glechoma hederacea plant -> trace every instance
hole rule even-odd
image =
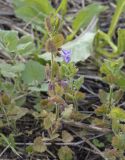
[[[123,99],[125,87],[125,73],[123,72],[124,60],[122,54],[125,50],[125,29],[118,29],[118,34],[117,45],[112,41],[113,37],[118,20],[125,7],[125,0],[117,0],[116,8],[107,34],[100,30],[80,35],[77,39],[74,38],[80,28],[85,28],[89,23],[95,14],[97,17],[99,13],[105,10],[104,6],[95,3],[86,7],[77,14],[71,23],[71,34],[64,36],[60,30],[63,25],[61,21],[65,22],[64,17],[67,11],[67,0],[63,0],[56,11],[47,0],[43,2],[31,0],[30,3],[25,0],[21,2],[21,0],[14,0],[16,15],[20,18],[27,22],[31,22],[32,27],[44,35],[42,41],[39,36],[35,35],[33,38],[29,35],[18,36],[18,32],[14,31],[0,31],[0,47],[6,54],[3,56],[7,57],[7,62],[2,60],[0,64],[1,81],[0,85],[2,90],[0,98],[0,111],[2,115],[2,118],[0,122],[0,127],[9,127],[12,131],[10,135],[6,136],[1,133],[0,144],[11,149],[16,155],[21,156],[17,151],[17,144],[15,138],[19,133],[16,124],[19,119],[28,114],[31,114],[40,124],[42,134],[40,136],[36,136],[33,142],[29,144],[26,149],[29,154],[33,154],[34,152],[38,152],[42,154],[46,153],[56,158],[56,156],[61,160],[70,160],[74,159],[74,153],[70,146],[76,144],[76,140],[75,137],[85,142],[93,148],[103,159],[110,160],[124,160],[125,140],[125,129],[124,125],[125,119],[125,112],[122,108],[121,99]],[[109,88],[109,91],[100,90],[98,94],[101,104],[95,109],[94,114],[83,114],[80,109],[79,101],[83,101],[86,96],[80,89],[84,81],[84,75],[78,78],[78,67],[75,63],[89,58],[91,52],[95,52],[94,58],[91,58],[99,68],[100,80],[107,84]],[[86,139],[89,134],[89,130],[101,131],[106,140],[106,144],[101,142],[101,140],[97,138],[91,141]],[[32,109],[28,109],[25,107],[26,99],[28,95],[32,96],[36,96],[35,104]],[[32,19],[26,11],[22,13],[19,3],[23,7],[32,9],[37,8],[31,13],[39,19]],[[82,129],[76,135],[75,131],[71,130],[71,133],[63,128],[63,125],[69,125],[80,128]],[[55,157],[48,146],[54,145],[60,146]],[[47,53],[41,55],[41,50],[45,47]],[[45,92],[45,96],[41,98],[41,93]],[[37,10],[39,10],[39,14],[35,15]],[[110,147],[106,149],[107,145],[107,142]]]

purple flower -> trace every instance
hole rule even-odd
[[[66,63],[69,63],[71,59],[71,56],[72,52],[68,50],[63,49],[60,51],[62,51],[61,55]]]

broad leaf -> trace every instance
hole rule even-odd
[[[26,108],[15,106],[9,106],[7,110],[7,115],[10,120],[15,120],[19,119],[29,112],[30,111]]]
[[[44,81],[45,77],[45,71],[44,66],[37,62],[32,60],[28,61],[30,62],[27,62],[25,69],[22,73],[22,81],[23,79],[24,83],[29,84],[36,82],[40,82]]]
[[[35,52],[36,48],[35,50],[35,42],[34,44],[33,40],[31,36],[26,36],[28,35],[21,37],[18,42],[17,49],[16,47],[16,52],[21,55],[26,55],[24,56],[29,55]]]
[[[116,148],[121,150],[125,150],[125,134],[123,133],[119,133],[119,134],[113,137],[112,141],[112,145]]]
[[[7,51],[8,52],[13,52],[17,49],[16,48],[18,41],[18,32],[14,31],[10,31],[0,30],[0,49],[3,49]]]
[[[123,58],[119,58],[115,60],[109,60],[105,59],[103,64],[102,65],[100,69],[100,72],[105,74],[108,75],[106,74],[111,74],[115,75],[120,72],[121,68],[125,65],[124,64]]]
[[[101,73],[105,74],[106,76],[104,78],[105,81],[112,84],[116,84],[118,86],[122,89],[125,90],[125,74],[122,70],[122,68],[124,65],[124,63],[123,58],[119,58],[115,60],[105,60],[100,69]]]
[[[13,78],[17,77],[19,73],[20,73],[24,70],[25,66],[23,63],[17,62],[19,63],[14,65],[8,64],[2,61],[0,64],[0,72],[4,77]]]
[[[78,37],[78,38],[63,45],[62,48],[67,49],[65,50],[70,50],[72,51],[71,60],[71,61],[77,63],[75,62],[84,61],[90,56],[93,55],[93,46],[92,48],[93,41],[95,34],[90,32],[89,32],[85,34]],[[47,61],[51,60],[51,55],[50,53],[46,53],[39,56],[39,58],[41,58]],[[57,57],[56,60],[58,61],[62,61],[62,58],[61,57]]]
[[[62,132],[62,138],[63,142],[69,142],[73,141],[74,138],[73,137],[70,133],[65,130],[63,131]]]
[[[109,115],[112,119],[123,121],[125,121],[125,110],[122,109],[118,107],[115,107],[114,109],[113,107]]]
[[[71,149],[69,147],[65,146],[63,147],[61,147],[58,152],[59,159],[62,160],[72,160],[73,158],[73,153]]]
[[[62,113],[62,117],[65,119],[69,119],[70,118],[73,111],[73,107],[74,106],[70,105],[69,106],[65,108],[65,109]]]
[[[44,120],[43,125],[44,123],[44,127],[46,130],[50,129],[55,122],[56,118],[56,115],[50,112]]]
[[[46,151],[47,149],[46,145],[43,143],[42,138],[43,137],[38,137],[36,138],[35,139],[33,145],[33,149],[35,152],[39,152],[42,153]]]
[[[43,31],[44,20],[47,14],[48,16],[49,14],[54,12],[54,10],[51,6],[48,0],[43,0],[45,1],[41,0],[13,0],[13,1],[15,8],[15,12],[18,17],[31,24],[32,26],[40,31],[46,32],[45,31],[44,29]]]
[[[24,56],[31,54],[32,54],[36,51],[35,44],[31,36],[26,36],[28,35],[22,36],[20,39],[18,36],[18,32],[14,31],[8,31],[0,30],[0,49],[2,49],[10,53],[12,53],[22,55],[26,55]]]

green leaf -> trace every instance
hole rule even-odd
[[[30,111],[26,108],[15,106],[9,106],[7,109],[7,114],[9,119],[12,120],[10,119],[15,120],[19,119],[29,112]]]
[[[109,115],[109,116],[113,119],[121,121],[125,121],[125,110],[122,109],[118,107],[115,107],[114,109],[113,107]]]
[[[8,52],[18,54],[24,55],[28,55],[34,53],[36,51],[35,44],[32,37],[28,35],[27,37],[27,35],[23,36],[20,39],[18,36],[18,32],[14,31],[8,31],[0,30],[0,49],[2,49]]]
[[[104,143],[100,142],[98,139],[95,139],[92,141],[95,146],[100,148],[104,147]]]
[[[93,54],[93,46],[92,48],[93,41],[95,34],[90,32],[89,32],[85,34],[83,34],[76,39],[70,42],[69,42],[62,46],[62,48],[69,50],[71,50],[72,51],[71,60],[73,62],[85,61],[87,58]]]
[[[40,86],[31,86],[27,87],[30,89],[28,90],[39,92],[43,91],[41,92],[47,92],[48,90],[48,84],[46,83],[44,83]]]
[[[31,145],[26,147],[26,152],[30,154],[33,152],[33,146]]]
[[[32,37],[30,36],[24,35],[26,36],[21,37],[18,42],[18,44],[16,48],[16,52],[21,55],[26,55],[24,56],[29,55],[35,52],[36,51],[35,44],[33,41]]]
[[[118,40],[117,44],[114,44],[112,41],[112,40],[109,35],[101,31],[98,31],[95,37],[94,43],[95,45],[95,49],[97,52],[98,53],[110,58],[112,58],[116,57],[121,54],[125,51],[125,30],[123,29],[118,29],[118,38],[117,42]],[[108,44],[112,49],[112,52],[109,52],[105,50],[105,46],[107,47]],[[104,47],[101,47],[102,46]]]
[[[79,90],[84,82],[84,77],[82,76],[81,75],[78,79],[74,80],[74,84],[73,84],[76,89]]]
[[[116,53],[113,54],[118,55],[124,52],[122,51],[125,51],[125,30],[123,29],[119,29],[118,32],[118,49]]]
[[[105,10],[106,7],[105,7],[98,3],[95,3],[91,4],[80,10],[73,21],[72,26],[76,33],[82,26],[83,28],[87,27],[87,26],[94,16],[96,16],[100,13]]]
[[[62,132],[62,138],[63,142],[69,142],[73,141],[74,138],[73,137],[70,133],[65,130],[63,131]]]
[[[110,74],[116,75],[121,69],[124,65],[124,61],[123,58],[119,58],[115,60],[111,60],[105,59],[105,60],[100,69],[101,73]]]
[[[0,48],[6,50],[8,52],[13,52],[17,49],[16,48],[18,41],[18,32],[14,31],[13,30],[9,31],[0,30]]]
[[[19,154],[14,147],[15,147],[15,143],[14,138],[12,134],[8,136],[10,137],[7,138],[4,134],[0,133],[1,138],[5,141],[8,146],[10,146],[10,147],[13,152],[14,153],[18,156],[22,158]]]
[[[119,133],[119,134],[113,137],[112,141],[112,145],[116,148],[124,151],[125,149],[125,134],[123,133]]]
[[[71,115],[73,111],[73,107],[74,106],[70,105],[69,106],[65,108],[65,109],[62,113],[62,117],[65,119],[70,119]]]
[[[28,61],[30,62],[27,62],[25,69],[22,73],[22,80],[25,82],[23,83],[30,84],[34,82],[40,82],[44,81],[45,77],[45,71],[44,66],[37,62],[32,60]]]
[[[122,70],[123,65],[124,67],[124,62],[123,58],[119,58],[115,60],[108,60],[106,59],[102,65],[100,69],[101,73],[104,73],[105,74],[105,78],[104,78],[106,82],[117,85],[118,86],[122,89],[125,90],[125,75],[123,71]]]
[[[46,151],[47,149],[46,145],[43,143],[42,138],[43,137],[38,137],[36,138],[35,139],[33,145],[33,149],[35,152],[39,152],[42,153]]]
[[[84,61],[89,57],[92,55],[93,55],[93,46],[92,48],[93,41],[95,34],[96,33],[87,32],[87,33],[80,36],[78,38],[63,45],[62,48],[66,49],[67,50],[71,50],[72,52],[71,58],[71,62],[75,62],[76,63],[80,61]],[[40,57],[38,58],[41,58],[47,61],[51,60],[51,55],[50,53],[46,53],[38,56]],[[62,60],[62,58],[61,57],[57,57],[56,60],[61,62]]]
[[[13,72],[12,67],[12,65],[5,63],[4,63],[0,65],[1,73],[4,77],[13,78],[15,78],[17,76],[15,72]]]
[[[112,18],[112,19],[109,29],[108,34],[111,38],[112,37],[114,33],[119,19],[121,14],[122,14],[123,11],[125,7],[125,1],[123,0],[118,0],[115,10],[115,12]]]
[[[63,147],[61,147],[58,152],[59,159],[62,160],[72,160],[73,158],[73,153],[71,149],[69,147],[65,146]]]
[[[18,65],[17,63],[14,65],[8,64],[2,61],[0,64],[0,71],[1,73],[4,77],[13,78],[17,77],[19,73],[20,73],[24,70],[25,66],[23,63],[18,62]]]
[[[123,90],[125,90],[125,73],[123,72],[119,72],[119,75],[117,77],[117,85]]]
[[[50,112],[46,118],[44,120],[43,125],[44,123],[44,128],[47,130],[51,128],[54,123],[56,119],[56,115]]]
[[[62,1],[57,9],[56,13],[58,13],[59,11],[63,12],[60,14],[64,16],[66,14],[67,10],[67,8],[68,0],[62,0]]]
[[[12,66],[12,71],[16,73],[18,73],[22,72],[25,68],[25,64],[20,62],[15,62],[17,63]]]
[[[37,29],[42,32],[46,32],[45,31],[42,27],[44,26],[44,20],[46,16],[54,12],[54,10],[50,4],[48,0],[43,0],[45,1],[41,0],[13,0],[13,3],[15,7],[15,12],[17,16],[18,17],[29,23],[31,23],[34,28]]]
[[[75,65],[75,64],[71,62],[67,64],[66,63],[62,63],[60,69],[61,73],[61,77],[63,78],[67,77],[66,78],[70,79],[70,78],[75,76],[77,74],[78,70]]]

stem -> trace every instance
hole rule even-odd
[[[59,117],[59,107],[56,103],[56,119],[60,118]]]
[[[1,107],[5,116],[7,123],[8,126],[10,126],[10,123],[5,109],[3,104],[1,104]]]
[[[73,97],[74,106],[76,111],[78,111],[78,106],[77,101],[75,95]]]
[[[110,87],[109,100],[109,106],[110,110],[112,106],[112,98],[113,90],[114,86],[112,84]]]
[[[53,68],[54,60],[54,56],[52,52],[51,55],[51,81],[52,83],[54,79],[53,74]]]
[[[110,37],[110,39],[113,35],[115,29],[120,16],[122,12],[125,5],[125,1],[121,2],[121,5],[118,5],[115,11],[115,13],[112,19],[111,24],[109,29],[108,34]]]

